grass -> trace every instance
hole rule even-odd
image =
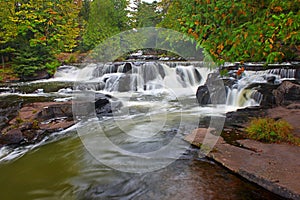
[[[251,119],[250,125],[246,128],[246,132],[247,132],[249,138],[252,139],[267,143],[275,143],[286,142],[295,144],[299,145],[300,143],[300,139],[292,135],[293,128],[287,121],[283,120],[277,120],[277,121],[271,118],[256,118],[252,120]]]

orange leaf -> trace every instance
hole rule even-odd
[[[286,22],[287,26],[289,26],[293,23],[293,19],[289,18],[288,17],[287,24]]]
[[[273,8],[274,12],[282,12],[283,11],[282,7],[278,6],[277,6]]]
[[[224,46],[225,45],[221,44],[220,45],[219,44],[217,48],[221,50],[225,49],[224,48]]]
[[[197,33],[195,31],[194,33],[193,31],[192,36],[196,38],[194,39],[198,39],[199,37]]]

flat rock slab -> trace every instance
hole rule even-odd
[[[276,107],[268,110],[267,112],[269,117],[277,119],[283,119],[290,123],[292,126],[294,130],[293,133],[295,136],[300,137],[300,122],[299,124],[300,116],[300,106],[299,102],[298,104],[294,103],[296,104],[290,104],[289,106],[285,107]]]
[[[300,147],[288,144],[266,144],[251,140],[239,140],[240,147],[231,145],[224,142],[223,138],[221,136],[213,149],[207,156],[208,157],[223,165],[223,166],[249,180],[265,188],[274,193],[286,198],[295,199],[300,199]],[[202,143],[204,137],[207,131],[201,129],[194,131],[191,135],[186,136],[186,140],[191,143],[196,144]]]

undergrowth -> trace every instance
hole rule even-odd
[[[300,143],[300,138],[297,138],[292,135],[293,128],[287,121],[283,120],[275,120],[271,118],[253,118],[255,119],[251,120],[250,124],[246,129],[249,138],[252,139],[267,143],[275,143],[286,142],[295,144],[299,145]]]

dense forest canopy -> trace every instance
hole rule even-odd
[[[269,63],[296,59],[300,46],[300,35],[299,31],[300,21],[299,0],[282,1],[280,0],[254,0],[256,1],[245,0],[237,1],[233,0],[229,1],[219,0],[163,0],[164,4],[169,5],[161,26],[178,30],[188,34],[197,40],[198,44],[206,49],[215,60],[220,62],[229,61],[266,61]]]
[[[172,29],[188,35],[191,39],[196,41],[198,46],[204,48],[217,62],[254,61],[260,61],[269,63],[287,61],[299,59],[300,39],[299,27],[300,23],[300,0],[283,1],[279,0],[263,0],[257,1],[243,0],[239,1],[233,0],[229,1],[219,0],[163,0],[151,3],[147,3],[140,0],[83,0],[0,0],[0,49],[2,68],[9,65],[19,76],[32,75],[40,70],[47,70],[52,74],[60,64],[57,60],[57,56],[63,52],[88,52],[104,40],[123,31],[130,30],[134,28],[151,27],[155,26]]]

